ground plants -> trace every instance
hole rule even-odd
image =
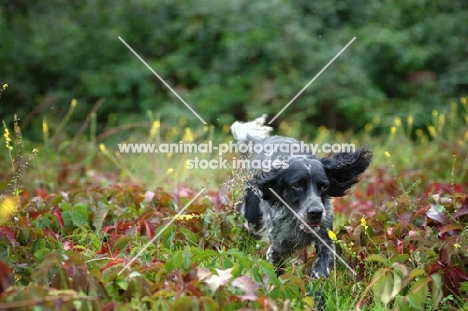
[[[351,196],[335,201],[336,213],[334,231],[330,233],[338,252],[357,274],[351,272],[338,261],[330,279],[315,282],[306,276],[314,255],[313,249],[304,251],[279,279],[263,257],[267,245],[252,239],[243,228],[243,221],[235,209],[236,194],[242,190],[242,174],[225,170],[210,172],[183,169],[184,156],[119,154],[113,146],[118,130],[101,140],[93,128],[92,114],[82,134],[77,138],[58,137],[54,127],[43,126],[44,143],[33,143],[39,151],[28,171],[24,166],[20,177],[16,172],[22,162],[15,159],[12,171],[9,147],[3,150],[0,174],[2,186],[0,224],[0,309],[9,310],[220,310],[301,310],[314,308],[314,300],[307,294],[320,287],[327,299],[326,310],[450,310],[466,308],[468,287],[468,236],[467,158],[465,145],[468,141],[466,99],[452,104],[448,115],[431,111],[432,126],[423,131],[412,131],[413,118],[395,119],[386,136],[373,137],[372,129],[379,121],[367,124],[364,135],[357,136],[346,133],[334,133],[325,128],[318,129],[314,142],[347,141],[368,145],[375,153],[375,162]],[[221,129],[191,129],[187,127],[167,128],[150,115],[146,126],[125,138],[132,142],[159,138],[181,140],[228,139]],[[161,229],[204,187],[208,188],[165,231]],[[10,135],[12,150],[32,150],[30,142]],[[295,124],[280,123],[278,132],[289,135],[295,129]],[[141,252],[127,270],[121,269]],[[154,243],[147,243],[156,236]]]

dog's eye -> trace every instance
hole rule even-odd
[[[323,184],[319,184],[317,185],[319,190],[322,192],[320,193],[326,194],[328,192],[329,188],[329,183],[321,183]]]
[[[303,189],[302,184],[300,183],[293,183],[291,186],[293,190],[294,190],[298,191]]]

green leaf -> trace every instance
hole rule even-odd
[[[217,302],[212,299],[211,297],[203,296],[199,298],[199,303],[200,301],[201,306],[203,306],[203,310],[210,311],[215,311],[219,310],[219,306]]]
[[[182,252],[182,265],[185,270],[187,270],[190,268],[191,262],[191,256],[192,256],[191,252],[189,248],[185,248]]]
[[[395,273],[395,281],[397,281],[397,279],[396,277],[398,276],[400,282],[398,292],[405,287],[406,287],[408,280],[409,273],[409,268],[405,265],[401,263],[397,262],[396,262],[392,264],[392,267],[397,271],[401,273]]]
[[[184,236],[187,241],[188,243],[189,241],[189,245],[197,245],[198,239],[197,235],[192,231],[183,227],[180,227],[179,230]]]
[[[178,269],[183,268],[183,252],[179,250],[174,255],[174,260],[173,260],[175,268]]]
[[[434,309],[435,307],[436,309],[441,301],[442,301],[443,297],[443,292],[442,288],[443,284],[441,276],[438,274],[431,274],[432,284],[432,288],[431,295],[433,302]]]
[[[418,277],[425,275],[427,273],[424,270],[420,269],[415,269],[411,271],[409,275],[409,281],[410,281]]]
[[[68,211],[72,209],[72,205],[70,203],[64,202],[63,203],[59,203],[58,206],[61,211]]]
[[[41,248],[34,252],[34,256],[38,261],[39,262],[43,262],[45,257],[51,253],[51,250],[46,248]]]
[[[98,202],[97,207],[94,213],[93,218],[93,226],[97,229],[102,229],[102,225],[104,220],[107,215],[109,210],[109,206],[108,205],[103,203],[104,202]]]
[[[192,297],[182,296],[184,297],[179,297],[174,303],[172,307],[173,310],[188,311],[194,310],[198,310],[198,304],[194,298]]]
[[[270,282],[271,283],[277,286],[281,285],[280,284],[274,268],[271,264],[265,261],[260,261],[259,265],[260,265],[261,270],[266,274]]]
[[[428,282],[427,278],[422,278],[414,283],[411,287],[410,292],[407,296],[410,303],[412,307],[418,310],[425,310],[426,298],[428,294]]]
[[[391,260],[392,263],[402,262],[406,262],[406,261],[410,256],[407,254],[399,254],[397,255],[392,257]]]
[[[80,227],[86,225],[88,222],[88,218],[89,214],[88,209],[83,203],[78,203],[77,202],[71,211],[71,217],[74,224],[76,226]]]
[[[399,309],[397,310],[404,311],[409,311],[411,310],[410,306],[408,302],[408,298],[405,296],[397,296],[395,299],[395,304],[398,305]],[[394,310],[396,310],[397,309],[395,305]]]
[[[392,294],[394,290],[394,280],[393,271],[388,268],[382,268],[375,272],[374,276],[371,282],[373,284],[371,288],[373,293],[376,298],[380,299],[381,302],[386,305],[390,302],[393,297]]]
[[[123,275],[119,275],[115,280],[116,285],[120,288],[124,290],[127,290],[129,284],[127,278]]]
[[[285,274],[281,276],[280,275],[280,279],[284,281],[288,282],[288,281],[294,284],[299,288],[303,296],[305,293],[305,285],[303,280],[299,277],[289,274]]]
[[[384,282],[380,298],[381,302],[385,305],[387,305],[394,297],[392,295],[394,288],[394,275],[392,271],[388,271],[383,278]]]
[[[402,284],[403,282],[403,278],[399,275],[396,273],[394,273],[393,289],[391,295],[391,299],[387,302],[389,302],[395,297],[396,297],[403,288]]]
[[[365,260],[368,262],[370,261],[375,262],[379,262],[385,265],[386,266],[388,266],[388,260],[383,257],[382,255],[378,254],[372,254],[368,256],[367,256]]]
[[[259,267],[257,266],[253,266],[252,269],[252,273],[254,280],[258,282],[262,282],[262,278]]]
[[[206,258],[217,256],[218,256],[218,252],[215,251],[211,249],[206,249],[208,250],[204,250],[200,253],[193,256],[192,261],[194,263],[199,263],[203,262]]]
[[[71,212],[70,210],[67,210],[62,212],[62,217],[64,221],[64,226],[67,227],[72,227],[73,224]]]

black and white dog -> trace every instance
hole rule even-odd
[[[359,149],[353,152],[342,152],[319,159],[305,149],[304,144],[294,139],[280,136],[269,136],[271,128],[264,126],[265,116],[246,123],[235,122],[231,127],[233,135],[239,144],[251,144],[250,162],[256,162],[258,168],[248,186],[240,210],[253,234],[263,236],[270,244],[267,254],[267,260],[277,268],[278,274],[283,273],[285,261],[293,252],[309,246],[315,241],[316,256],[310,276],[315,279],[329,276],[333,267],[334,257],[332,250],[324,245],[320,240],[331,246],[331,241],[328,235],[328,230],[332,230],[333,212],[331,198],[344,196],[350,188],[358,182],[360,176],[368,167],[372,158],[372,153],[365,149]],[[299,219],[284,203],[294,210]]]

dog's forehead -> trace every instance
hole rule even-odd
[[[293,170],[299,174],[303,174],[312,178],[317,177],[324,177],[325,175],[325,171],[322,164],[319,160],[315,159],[306,158],[302,158],[300,159],[296,159],[289,164],[289,168]]]

